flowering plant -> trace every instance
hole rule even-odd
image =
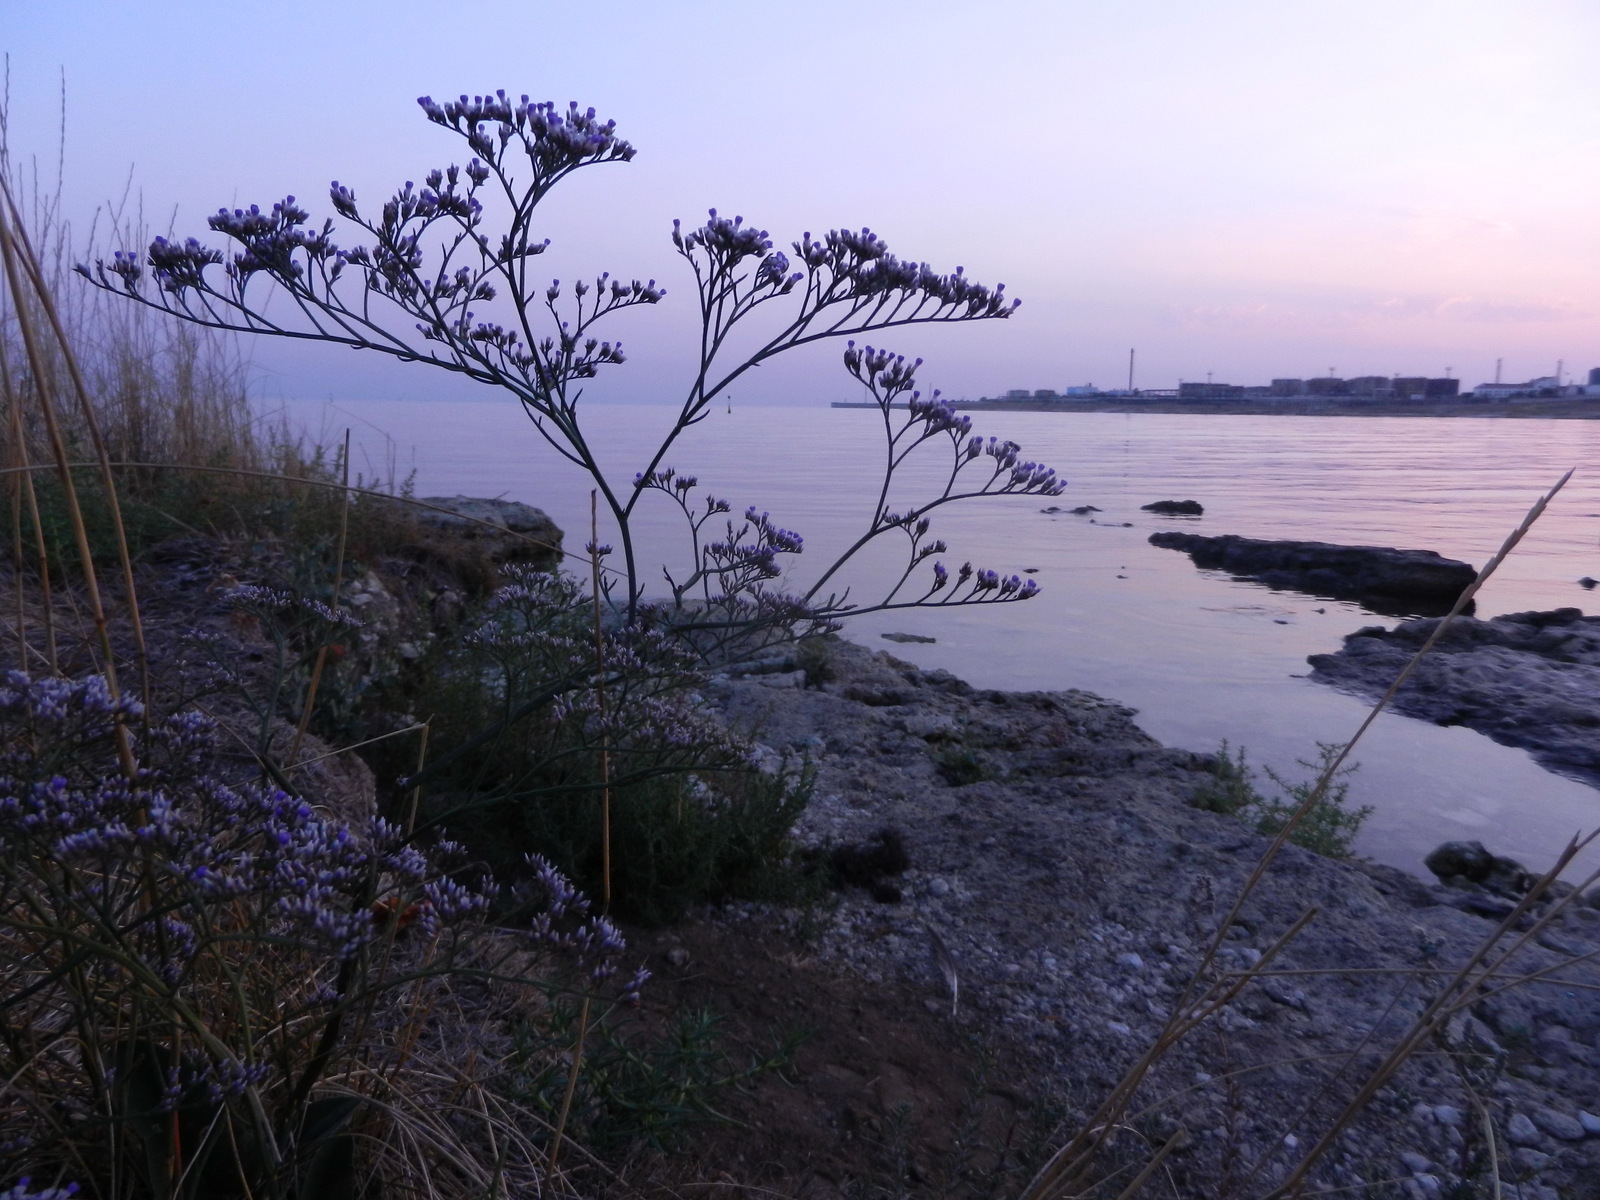
[[[496,891],[484,873],[464,865],[459,847],[441,840],[425,851],[402,829],[376,816],[357,829],[328,820],[302,797],[218,777],[210,721],[187,713],[153,724],[132,778],[120,770],[113,746],[115,727],[142,722],[139,703],[114,697],[102,677],[32,679],[13,671],[0,686],[0,1074],[0,1181],[60,1166],[101,1196],[354,1195],[357,1163],[382,1156],[356,1149],[384,1143],[383,1118],[367,1101],[388,1091],[416,1053],[419,1014],[402,1000],[441,976],[546,983],[552,976],[533,964],[569,960],[579,988],[634,995],[644,978],[617,975],[623,940],[554,869],[540,863],[524,906],[533,916],[520,935],[490,934],[484,920]]]
[[[672,425],[644,467],[625,485],[606,475],[590,446],[580,404],[583,384],[626,359],[620,342],[599,335],[617,313],[661,302],[667,291],[654,280],[537,283],[531,271],[550,243],[536,234],[536,209],[554,186],[577,169],[632,160],[636,149],[591,110],[510,98],[503,92],[442,103],[418,100],[427,120],[466,141],[469,162],[427,172],[420,187],[409,181],[372,214],[341,182],[330,185],[329,202],[340,219],[366,237],[362,245],[340,246],[332,219],[318,225],[292,196],[272,206],[219,210],[209,225],[235,246],[230,256],[197,240],[156,238],[143,254],[126,251],[77,269],[98,284],[207,327],[342,344],[426,363],[511,392],[551,447],[591,476],[617,530],[623,565],[604,574],[632,624],[642,614],[647,580],[633,521],[646,493],[663,493],[683,510],[694,557],[683,578],[668,577],[670,621],[703,629],[824,628],[843,615],[887,608],[1016,601],[1034,595],[1035,584],[965,564],[953,573],[938,559],[948,548],[929,534],[931,511],[956,500],[1004,494],[1056,495],[1064,484],[1049,468],[1023,461],[1015,443],[979,440],[936,392],[924,399],[914,386],[915,362],[851,342],[844,365],[868,389],[881,411],[888,452],[882,488],[867,530],[799,596],[775,589],[784,557],[801,553],[803,540],[752,505],[739,520],[717,520],[734,509],[723,499],[689,502],[697,481],[667,465],[678,442],[742,376],[778,355],[812,343],[905,326],[1008,318],[1017,304],[995,288],[897,256],[870,229],[804,233],[785,253],[764,230],[713,211],[697,229],[675,222],[671,240],[693,279],[700,320],[698,361]],[[907,538],[908,565],[886,596],[865,605],[829,588],[847,562],[882,536]],[[889,508],[890,480],[914,451],[944,445],[952,460],[941,491],[901,512]],[[733,333],[756,317],[771,318],[745,351],[732,350]],[[266,290],[274,284],[288,303],[269,305]]]

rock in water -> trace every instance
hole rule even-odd
[[[1164,515],[1187,515],[1198,516],[1203,515],[1204,509],[1199,502],[1191,500],[1162,500],[1141,506],[1141,510]]]
[[[1397,711],[1442,725],[1464,725],[1505,744],[1529,750],[1542,765],[1591,782],[1600,782],[1600,617],[1587,617],[1575,607],[1550,611],[1508,614],[1486,621],[1460,616],[1419,665],[1393,699]],[[1368,626],[1347,637],[1339,653],[1309,656],[1312,678],[1371,699],[1382,694],[1440,623],[1435,618],[1401,622],[1391,631],[1381,626]]]
[[[1473,882],[1480,882],[1487,877],[1493,866],[1493,855],[1478,841],[1452,841],[1441,844],[1425,858],[1424,865],[1444,882],[1456,877],[1462,877]]]
[[[423,498],[421,502],[449,512],[417,509],[419,523],[425,527],[480,544],[489,557],[497,562],[526,562],[536,566],[552,568],[561,561],[563,532],[545,512],[529,505],[509,500],[455,496]]]
[[[1235,535],[1207,536],[1164,530],[1149,536],[1150,544],[1187,552],[1199,567],[1225,570],[1235,576],[1275,587],[1361,603],[1376,612],[1394,615],[1443,615],[1478,574],[1470,564],[1444,558],[1432,551],[1363,546],[1347,546],[1309,541],[1251,539]]]

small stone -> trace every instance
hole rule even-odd
[[[1518,1166],[1530,1172],[1538,1172],[1542,1170],[1551,1162],[1552,1156],[1528,1146],[1520,1146],[1513,1153],[1513,1157]]]
[[[1538,1127],[1557,1139],[1565,1141],[1580,1141],[1586,1136],[1586,1130],[1582,1123],[1574,1117],[1551,1109],[1535,1109],[1533,1115],[1533,1121]]]
[[[1210,1082],[1212,1077],[1209,1073],[1202,1071],[1196,1071],[1194,1077],[1196,1084],[1204,1084]]]
[[[1426,1173],[1432,1164],[1426,1156],[1414,1151],[1404,1151],[1399,1156],[1400,1160],[1408,1170],[1415,1174]]]
[[[1143,968],[1144,964],[1142,958],[1136,952],[1129,952],[1121,954],[1117,958],[1117,962],[1121,965],[1132,970],[1139,970]]]
[[[1453,1127],[1459,1127],[1463,1122],[1463,1113],[1458,1109],[1449,1105],[1436,1105],[1433,1110],[1435,1119],[1442,1125]]]
[[[1411,1114],[1414,1120],[1424,1124],[1432,1122],[1435,1118],[1434,1109],[1425,1103],[1419,1102],[1413,1106]]]
[[[930,894],[936,897],[943,897],[948,895],[951,889],[949,883],[944,879],[940,877],[936,877],[929,882],[929,890]]]
[[[1414,1185],[1417,1193],[1426,1200],[1431,1200],[1442,1195],[1442,1185],[1437,1176],[1427,1173],[1419,1173],[1407,1182]]]
[[[667,962],[673,967],[680,970],[688,965],[690,958],[688,951],[679,945],[669,949],[665,955]]]
[[[1107,1026],[1109,1030],[1120,1035],[1126,1036],[1130,1034],[1131,1030],[1130,1026],[1126,1023],[1107,1020]]]
[[[1287,1149],[1295,1149],[1299,1143],[1299,1139],[1293,1133],[1284,1135],[1283,1144]]]
[[[1593,1136],[1600,1135],[1600,1115],[1581,1110],[1575,1115],[1587,1134]]]
[[[1537,1127],[1527,1115],[1519,1112],[1511,1117],[1507,1125],[1507,1135],[1512,1144],[1524,1146],[1537,1145],[1541,1139]]]

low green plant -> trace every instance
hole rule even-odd
[[[781,1073],[790,1066],[805,1035],[794,1031],[781,1035],[769,1051],[740,1061],[728,1045],[721,1017],[707,1008],[678,1011],[658,1033],[649,1033],[616,1009],[590,1025],[586,1051],[579,1068],[569,1125],[589,1147],[611,1155],[642,1145],[667,1152],[679,1146],[691,1126],[708,1122],[730,1122],[734,1119],[719,1108],[725,1095],[764,1075]],[[570,1067],[562,1059],[565,1048],[573,1043],[579,1019],[579,1007],[557,999],[540,1025],[525,1023],[517,1028],[508,1083],[515,1098],[555,1120],[564,1100]]]
[[[1233,752],[1225,739],[1216,755],[1211,778],[1191,797],[1191,804],[1204,810],[1240,817],[1260,833],[1273,836],[1283,829],[1293,814],[1312,797],[1323,774],[1335,763],[1344,747],[1338,743],[1318,743],[1318,760],[1297,759],[1298,764],[1312,772],[1312,779],[1292,784],[1270,766],[1263,769],[1281,795],[1268,797],[1256,788],[1256,773],[1248,764],[1243,746]],[[1373,810],[1371,806],[1348,807],[1349,777],[1359,764],[1346,765],[1331,775],[1320,794],[1289,834],[1290,842],[1333,859],[1348,857],[1362,825]]]
[[[756,765],[753,748],[706,712],[697,690],[704,682],[692,653],[667,632],[629,624],[596,630],[593,601],[570,578],[515,566],[461,638],[441,640],[410,677],[412,711],[434,713],[433,743],[448,748],[413,781],[426,785],[425,820],[445,823],[498,871],[514,873],[526,853],[545,854],[589,889],[610,894],[619,911],[651,923],[675,919],[693,902],[760,895],[788,856],[790,830],[805,808],[813,785],[808,765],[785,760],[764,770]]]

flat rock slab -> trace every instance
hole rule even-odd
[[[1399,691],[1393,703],[1399,712],[1443,725],[1464,725],[1505,744],[1527,749],[1545,767],[1600,785],[1600,617],[1587,617],[1576,607],[1550,611],[1509,614],[1485,621],[1459,617]],[[1403,621],[1392,630],[1373,625],[1348,636],[1339,653],[1309,656],[1314,679],[1371,699],[1381,695],[1440,623],[1437,619]]]
[[[517,561],[552,567],[561,560],[563,532],[544,511],[524,503],[502,499],[454,496],[422,498],[422,503],[435,507],[418,511],[418,522],[424,526],[482,544],[486,552],[497,562]]]
[[[1188,553],[1198,567],[1224,570],[1239,578],[1331,599],[1352,600],[1382,614],[1404,616],[1435,616],[1447,613],[1478,572],[1471,565],[1428,551],[1366,546],[1348,546],[1311,541],[1253,539],[1235,535],[1204,536],[1176,531],[1163,531],[1150,535],[1150,544]]]

